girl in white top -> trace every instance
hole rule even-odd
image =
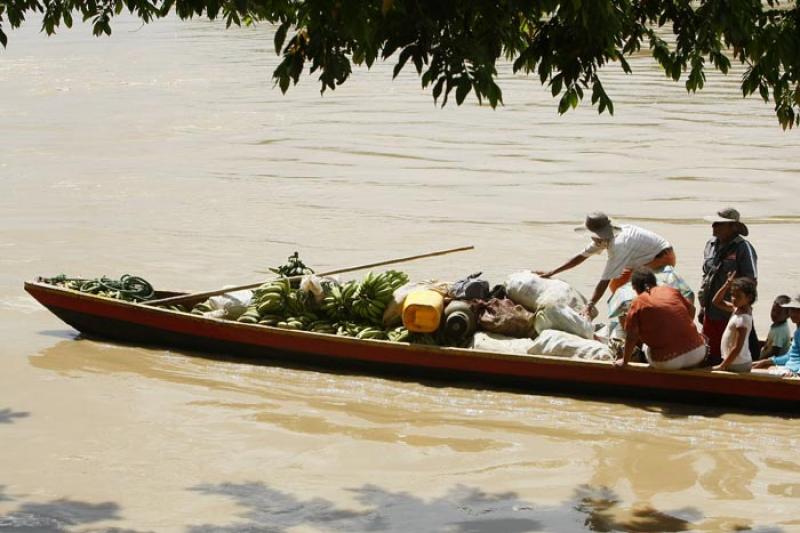
[[[750,372],[752,364],[752,359],[747,340],[753,327],[752,306],[757,297],[755,281],[749,278],[742,277],[734,279],[735,273],[731,272],[725,283],[718,291],[712,301],[715,306],[725,311],[732,313],[722,337],[721,347],[722,363],[712,368],[716,370],[725,370],[735,372]],[[730,288],[731,301],[725,300],[725,296]]]

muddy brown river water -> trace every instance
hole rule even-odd
[[[219,23],[166,21],[147,26],[121,18],[111,38],[95,40],[83,26],[47,39],[34,23],[10,34],[9,47],[0,58],[0,531],[229,532],[394,531],[398,532],[749,531],[768,533],[800,531],[800,419],[685,406],[522,394],[247,364],[82,339],[22,292],[23,280],[62,272],[86,276],[138,274],[160,288],[198,290],[257,281],[257,271],[281,263],[295,249],[315,268],[327,269],[472,243],[476,251],[404,265],[411,277],[451,279],[479,270],[495,283],[521,268],[551,268],[584,246],[572,229],[588,210],[603,209],[620,221],[641,224],[667,237],[676,248],[680,272],[697,288],[703,244],[711,231],[701,218],[728,204],[741,209],[759,256],[761,300],[755,308],[756,328],[765,333],[772,297],[800,291],[800,255],[796,242],[800,220],[800,135],[781,132],[768,105],[740,94],[737,76],[710,75],[705,92],[689,96],[645,58],[635,58],[633,77],[607,68],[606,89],[615,99],[617,115],[599,117],[588,105],[559,118],[555,102],[537,81],[502,71],[505,106],[494,111],[469,100],[462,108],[437,109],[410,73],[391,82],[391,64],[356,71],[350,83],[321,97],[312,77],[282,97],[269,78],[276,61],[270,28],[224,30]],[[603,264],[599,258],[561,276],[589,294]]]

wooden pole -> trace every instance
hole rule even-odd
[[[328,271],[316,274],[319,276],[325,276],[350,272],[416,260],[426,258],[444,255],[457,252],[475,249],[473,245],[472,245],[398,258]],[[176,305],[188,300],[193,300],[201,298],[205,298],[229,292],[255,288],[263,284],[264,281],[261,282],[210,291],[182,295],[142,302],[143,305],[153,306],[154,305]],[[301,279],[304,276],[293,276],[286,279],[293,281]]]

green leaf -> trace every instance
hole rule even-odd
[[[413,46],[409,46],[405,48],[400,54],[398,62],[395,66],[393,70],[393,79],[397,77],[400,72],[403,68],[413,52]]]
[[[760,95],[765,102],[769,102],[769,92],[768,88],[766,84],[762,83],[758,87]]]
[[[441,77],[434,86],[432,93],[434,98],[435,103],[437,101],[442,91],[442,89],[446,80],[446,78],[445,77]]]
[[[456,92],[456,101],[457,105],[461,105],[469,92],[471,88],[471,84],[469,78],[465,77],[459,78],[459,80]]]
[[[572,90],[568,89],[561,98],[559,102],[558,109],[558,113],[563,115],[570,107],[570,101],[571,91]]]
[[[275,34],[274,38],[274,42],[275,50],[276,54],[280,54],[290,25],[288,21],[281,24],[278,28]]]
[[[561,92],[562,88],[563,80],[563,74],[558,74],[552,78],[550,82],[551,88],[551,92],[553,97],[557,96]]]

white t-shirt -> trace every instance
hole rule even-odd
[[[621,230],[608,245],[608,259],[603,273],[601,277],[602,280],[611,280],[620,276],[625,268],[633,269],[644,265],[652,261],[661,251],[671,247],[670,243],[660,236],[648,230],[632,225],[622,225]],[[580,254],[587,257],[601,253],[605,248],[597,245],[593,240]]]
[[[753,326],[753,319],[751,314],[738,314],[734,313],[731,316],[724,331],[721,342],[721,354],[724,361],[729,356],[735,347],[734,343],[733,334],[734,329],[745,327],[744,340],[741,350],[731,363],[733,365],[744,364],[752,362],[748,339]]]

